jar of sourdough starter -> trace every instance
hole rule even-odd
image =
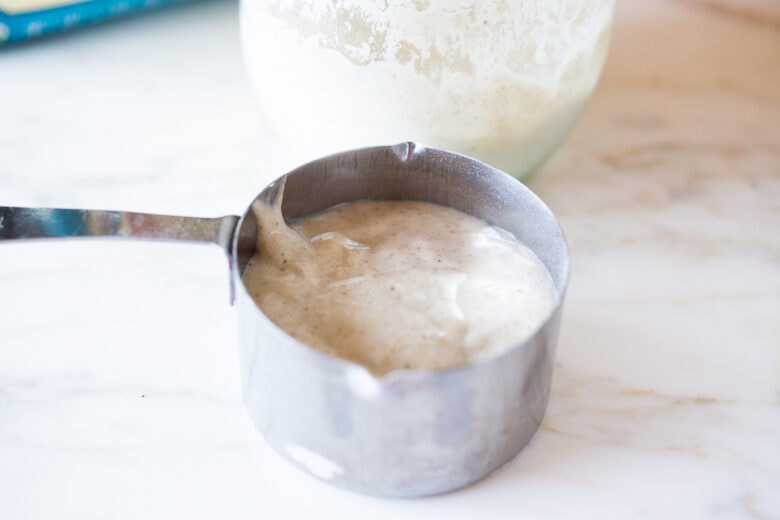
[[[599,76],[607,52],[614,0],[276,0],[241,0],[242,41],[247,68],[265,116],[275,132],[298,153],[298,161],[346,149],[414,140],[423,144],[470,155],[521,178],[533,172],[563,140],[583,110]]]

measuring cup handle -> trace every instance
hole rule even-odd
[[[221,247],[227,255],[232,272],[233,262],[231,251],[231,243],[239,217],[233,215],[216,218],[202,218],[151,214],[117,211],[41,208],[0,207],[0,240],[66,237],[119,237],[212,243]],[[234,294],[233,282],[231,277],[231,301]]]
[[[231,240],[239,217],[229,216],[217,218],[200,218],[116,211],[40,208],[0,207],[0,240],[63,237],[123,237],[204,242],[214,243],[229,251]]]

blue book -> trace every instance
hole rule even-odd
[[[179,2],[184,0],[0,0],[0,45],[18,42],[28,39],[89,24],[100,21],[160,6]]]

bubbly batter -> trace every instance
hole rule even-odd
[[[243,280],[256,303],[275,324],[300,341],[323,352],[361,364],[377,375],[404,368],[440,369],[499,354],[531,335],[550,314],[559,300],[551,278],[541,261],[508,233],[464,213],[431,203],[410,201],[361,201],[335,207],[285,225],[278,202],[257,203],[254,209],[261,224],[257,252],[244,271]]]

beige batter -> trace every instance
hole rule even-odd
[[[532,334],[551,313],[558,300],[550,275],[537,257],[509,234],[463,213],[431,203],[407,201],[362,201],[339,206],[293,222],[289,228],[281,217],[280,204],[257,203],[254,209],[261,224],[257,252],[245,270],[244,281],[255,302],[274,323],[297,339],[325,353],[351,360],[378,374],[404,368],[448,368],[502,352]]]

